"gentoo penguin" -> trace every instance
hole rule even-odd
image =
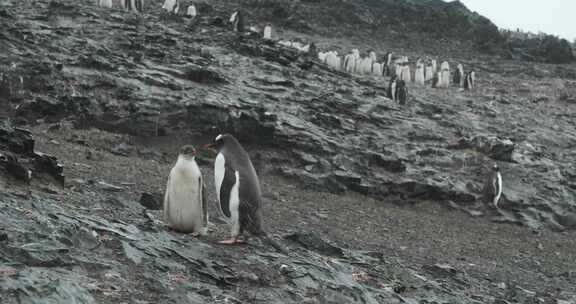
[[[464,78],[464,89],[466,90],[470,90],[474,89],[475,85],[475,72],[473,71],[467,72]]]
[[[170,172],[166,188],[163,210],[164,216],[164,221],[166,225],[175,230],[180,232],[191,233],[195,236],[204,235],[207,231],[208,218],[207,214],[205,188],[200,170],[195,160],[196,150],[191,145],[185,145],[181,149],[176,163]]]
[[[231,240],[221,241],[222,244],[233,244],[240,243],[239,237],[246,231],[253,235],[265,240],[279,251],[287,254],[286,249],[268,236],[263,227],[261,211],[262,199],[259,180],[256,172],[248,154],[237,140],[236,138],[229,134],[222,134],[217,136],[212,144],[205,145],[206,148],[215,149],[218,153],[215,162],[215,167],[214,171],[216,192],[221,212],[228,221],[231,227]]]
[[[179,0],[165,0],[164,4],[163,4],[162,8],[170,13],[178,13],[179,9]]]
[[[450,77],[450,67],[448,62],[446,61],[445,61],[441,63],[440,73],[441,73],[439,80],[438,87],[447,88],[449,87]]]
[[[464,74],[463,65],[459,63],[453,77],[453,84],[458,87],[462,87],[464,82],[465,75]]]
[[[232,30],[238,32],[245,32],[244,16],[242,12],[240,11],[235,11],[232,15],[230,19],[230,23],[232,24]]]
[[[432,86],[433,88],[437,88],[439,87],[439,83],[441,78],[441,72],[436,72],[438,73],[434,73],[432,79]]]
[[[407,96],[407,90],[405,81],[401,80],[397,81],[396,90],[395,96],[400,104],[402,105],[406,104]]]
[[[313,58],[317,52],[317,48],[315,43],[313,42],[311,42],[309,46],[308,51],[306,56],[310,58]]]
[[[483,191],[483,199],[485,203],[493,203],[496,208],[498,208],[498,203],[501,197],[502,191],[502,177],[497,164],[494,164],[491,171],[486,180]]]
[[[393,62],[392,61],[392,53],[390,52],[388,52],[385,57],[385,65],[383,73],[385,73],[386,74],[382,76],[391,76],[391,71]]]
[[[396,75],[392,75],[390,79],[388,89],[388,97],[394,101],[396,101],[396,91],[398,82],[398,78]]]
[[[369,54],[369,56],[372,61],[373,62],[377,61],[377,56],[375,52],[374,51],[370,51]]]
[[[429,58],[428,60],[425,67],[425,81],[427,82],[433,79],[435,75],[435,72],[433,68],[432,62]]]
[[[420,60],[418,60],[417,63],[414,80],[415,83],[419,85],[424,85],[425,83],[425,72],[424,63]]]
[[[263,35],[263,39],[268,39],[268,40],[272,39],[272,28],[271,24],[267,24],[264,29]]]
[[[99,0],[99,6],[102,7],[108,8],[112,8],[112,0]]]

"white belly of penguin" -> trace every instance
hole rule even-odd
[[[498,172],[496,176],[495,186],[496,188],[494,200],[494,204],[496,207],[498,203],[502,193],[502,178],[500,173]]]
[[[173,169],[171,170],[169,182],[167,186],[165,203],[164,208],[164,217],[167,225],[176,230],[184,232],[199,232],[203,225],[202,192],[200,180],[201,178],[201,173],[195,161],[179,159]]]
[[[216,156],[214,175],[215,173],[215,186],[220,209],[221,213],[228,222],[233,226],[238,225],[239,217],[239,189],[240,177],[237,171],[235,173],[235,179],[236,181],[230,191],[228,205],[229,211],[222,210],[223,206],[221,200],[221,188],[225,173],[225,163],[226,161],[224,155],[220,153]],[[230,217],[226,216],[226,213],[230,214]]]

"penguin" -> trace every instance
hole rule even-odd
[[[494,164],[491,171],[487,176],[483,191],[483,199],[485,203],[492,203],[495,208],[499,208],[498,203],[501,197],[502,191],[502,177],[498,165]]]
[[[401,73],[401,80],[402,80],[406,83],[411,82],[411,72],[409,63],[407,61],[402,64]]]
[[[228,221],[231,227],[231,239],[219,242],[222,244],[233,244],[242,243],[239,239],[243,232],[247,232],[267,242],[279,251],[283,253],[288,254],[285,248],[268,236],[263,227],[261,211],[262,201],[262,197],[259,180],[256,172],[248,154],[241,145],[236,138],[229,134],[220,134],[214,139],[213,143],[203,146],[208,149],[214,149],[218,152],[215,162],[214,172],[216,192],[221,213]]]
[[[308,51],[306,55],[307,57],[311,58],[315,57],[314,56],[317,52],[317,47],[315,43],[313,42],[311,42],[309,46]]]
[[[230,21],[231,22],[233,31],[240,32],[244,32],[245,30],[244,16],[242,12],[240,11],[235,11],[232,15]]]
[[[396,75],[392,75],[390,79],[388,89],[388,97],[394,101],[396,101],[396,94],[397,90],[398,78]]]
[[[458,64],[457,67],[457,68],[453,76],[453,84],[458,87],[462,87],[464,82],[464,78],[465,78],[464,72],[462,64]]]
[[[195,18],[197,15],[197,10],[195,5],[193,4],[191,4],[190,6],[189,4],[186,15],[192,18]]]
[[[263,39],[271,40],[272,38],[272,28],[271,24],[267,24],[264,29],[263,35]]]
[[[377,61],[377,56],[375,52],[374,51],[370,51],[369,54],[370,59],[374,62]]]
[[[473,71],[467,72],[464,78],[464,89],[467,90],[473,90],[475,86],[475,72]]]
[[[190,145],[185,145],[180,150],[177,161],[171,170],[168,179],[165,193],[163,210],[164,220],[166,225],[176,231],[186,233],[191,233],[195,236],[205,235],[207,232],[208,218],[206,202],[206,192],[201,172],[195,160],[196,151],[194,147]]]
[[[425,80],[426,82],[430,81],[434,78],[435,74],[435,72],[433,69],[432,61],[429,58],[426,63],[425,70]]]
[[[392,53],[390,52],[388,52],[385,57],[385,65],[383,73],[385,73],[386,74],[382,76],[391,76],[391,71],[393,62],[392,61]]]
[[[414,82],[419,85],[424,85],[425,83],[425,74],[424,63],[420,60],[418,60],[416,65],[416,69],[415,73]]]
[[[439,87],[439,83],[441,78],[441,72],[437,72],[436,74],[435,72],[432,78],[432,86],[433,88],[437,88]]]
[[[449,87],[450,77],[450,67],[448,62],[446,61],[445,61],[441,64],[439,81],[437,87],[447,88]]]
[[[102,7],[108,8],[112,8],[113,4],[112,6],[112,0],[99,0],[99,6]]]
[[[397,81],[396,90],[395,96],[399,103],[399,104],[403,105],[406,104],[407,96],[408,93],[407,90],[405,81],[401,80]]]
[[[163,4],[162,8],[170,13],[178,13],[179,9],[179,0],[165,0],[164,4]]]

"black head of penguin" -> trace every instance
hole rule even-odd
[[[182,146],[179,153],[185,157],[187,158],[191,158],[195,156],[196,154],[196,150],[193,146],[189,145],[185,145],[183,146]]]
[[[464,89],[469,90],[472,88],[472,81],[471,72],[469,72],[465,74],[464,81]]]
[[[492,168],[493,171],[495,172],[499,172],[500,171],[499,168],[498,164],[494,164]]]

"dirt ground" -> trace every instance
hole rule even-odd
[[[575,232],[556,233],[547,231],[532,231],[526,227],[491,222],[491,215],[474,218],[447,205],[439,208],[438,203],[424,202],[409,206],[399,206],[352,193],[343,195],[320,192],[275,174],[274,164],[260,170],[265,202],[264,210],[266,227],[276,237],[292,231],[313,231],[342,247],[382,252],[387,259],[402,263],[411,268],[417,269],[430,264],[447,264],[464,273],[478,283],[478,288],[504,289],[511,284],[544,294],[561,296],[576,293],[576,268],[573,262],[576,258]],[[78,130],[64,126],[57,131],[47,131],[48,124],[40,124],[32,129],[36,140],[36,150],[56,155],[66,168],[67,188],[48,195],[69,204],[90,208],[109,217],[131,221],[136,219],[126,219],[121,210],[108,205],[111,197],[136,203],[143,192],[163,193],[167,175],[176,155],[174,151],[182,144],[191,143],[197,146],[210,140],[193,134],[179,134],[168,137],[138,138],[108,133],[94,129]],[[213,188],[213,172],[210,162],[199,161],[206,180],[209,192],[210,210],[214,225],[206,241],[212,243],[227,236],[227,227],[216,220],[218,216]],[[77,184],[89,184],[92,182],[104,182],[125,188],[118,192],[112,192],[96,187],[90,187],[91,194],[78,192]],[[109,150],[124,142],[131,150],[129,156],[113,155]],[[267,151],[249,151],[252,155]],[[85,197],[93,197],[94,201],[87,201]]]

